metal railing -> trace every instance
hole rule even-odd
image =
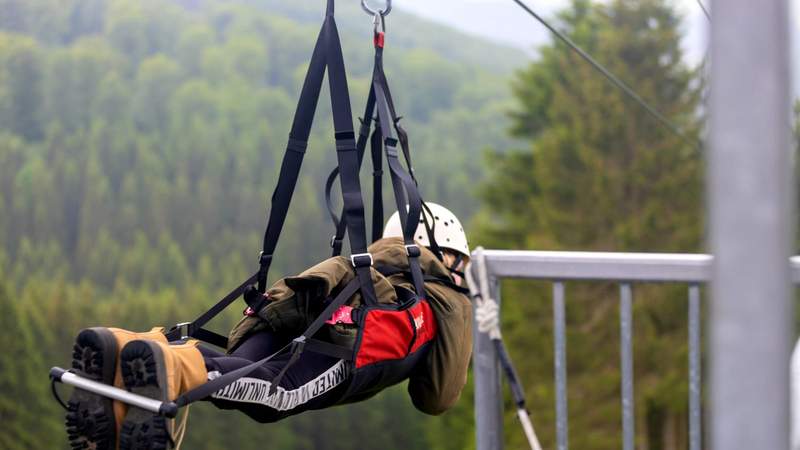
[[[500,304],[500,279],[515,278],[552,281],[556,426],[556,449],[564,450],[568,449],[567,357],[565,310],[565,281],[597,281],[614,282],[620,285],[620,336],[623,450],[634,450],[635,436],[632,314],[633,297],[632,283],[687,283],[688,308],[689,382],[689,450],[702,450],[701,416],[701,343],[700,286],[711,281],[712,271],[712,257],[708,255],[692,254],[605,253],[484,250],[480,248],[474,252],[471,269],[475,275],[481,270],[486,270],[489,277],[491,296]],[[477,450],[501,449],[503,445],[501,375],[494,348],[487,335],[478,331],[475,326],[473,368],[475,388]],[[793,283],[800,283],[800,257],[792,257],[791,262],[791,275]],[[485,261],[485,267],[481,267],[481,261]]]

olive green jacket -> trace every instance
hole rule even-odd
[[[427,298],[437,319],[438,332],[428,354],[425,366],[415,371],[409,378],[408,391],[416,408],[428,414],[441,414],[455,404],[466,382],[472,347],[472,308],[467,297],[440,283],[425,282]],[[230,333],[228,349],[235,349],[248,334],[265,329],[294,336],[301,334],[322,310],[322,302],[347,284],[356,275],[348,258],[334,256],[294,277],[287,277],[275,283],[267,292],[271,300],[257,315],[243,318]],[[387,238],[375,242],[369,248],[376,266],[391,266],[407,270],[408,262],[402,238]],[[372,277],[379,303],[392,303],[398,301],[394,286],[400,286],[413,290],[412,283],[401,274],[385,277],[372,268]],[[425,275],[439,277],[450,277],[449,271],[428,249],[421,247],[420,264]],[[352,346],[357,332],[355,325],[338,325],[328,327],[331,341],[339,344]],[[356,293],[348,304],[357,308],[361,303],[361,295]]]

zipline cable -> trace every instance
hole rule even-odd
[[[700,7],[710,23],[711,20],[711,17],[709,12],[703,3],[702,0],[696,0],[698,5]]]
[[[672,122],[638,95],[633,89],[597,61],[569,38],[554,27],[542,17],[520,0],[512,0],[554,34],[557,37],[566,44],[592,66],[629,97],[643,107],[650,115],[656,119],[682,140],[691,146],[699,148],[700,144],[687,136]]]

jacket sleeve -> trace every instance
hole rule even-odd
[[[432,345],[424,367],[414,373],[409,380],[408,391],[415,407],[426,414],[437,415],[444,412],[456,403],[467,381],[467,376],[472,350],[472,306],[467,297],[448,288],[434,283],[425,283],[428,297],[437,319],[438,334]]]

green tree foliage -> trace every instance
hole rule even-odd
[[[1,403],[0,448],[66,448],[61,415],[47,392],[47,368],[67,364],[76,331],[88,326],[113,325],[138,329],[190,319],[254,271],[265,222],[267,200],[274,186],[296,101],[320,23],[324,2],[272,0],[141,0],[0,0],[0,256],[0,277],[13,295],[0,295],[4,335],[10,337],[0,368],[4,392],[18,392]],[[466,218],[477,209],[469,194],[481,173],[479,153],[485,147],[503,148],[513,141],[504,132],[509,122],[501,112],[509,102],[508,75],[521,53],[430,25],[398,11],[390,16],[385,60],[399,111],[410,134],[418,176],[427,199],[448,203]],[[363,448],[362,438],[371,436],[375,448],[425,448],[447,421],[430,422],[412,409],[402,386],[364,404],[315,413],[265,428],[234,412],[221,413],[208,404],[194,407],[187,447],[261,449],[265,443],[278,448]],[[335,163],[329,102],[323,98],[271,278],[298,271],[329,255],[328,239],[333,230],[324,209],[321,184]],[[371,24],[356,2],[339,2],[337,13],[349,72],[354,111],[361,112],[368,90],[372,59]],[[242,312],[234,306],[213,325],[221,332],[230,327]],[[469,437],[469,424],[458,426]]]
[[[0,327],[3,331],[3,351],[0,357],[0,388],[4,393],[0,400],[0,418],[3,424],[3,431],[0,435],[0,448],[11,450],[35,448],[55,448],[59,431],[58,422],[50,420],[40,421],[40,415],[51,415],[58,411],[47,397],[48,385],[37,380],[46,380],[43,358],[32,332],[31,322],[24,311],[16,304],[2,279],[0,279]]]
[[[562,43],[556,41],[539,49],[542,57],[520,73],[514,84],[513,134],[530,142],[527,150],[491,153],[486,160],[492,172],[482,191],[485,206],[479,215],[483,242],[492,246],[549,250],[696,252],[702,250],[701,154],[654,121]],[[576,42],[692,136],[697,136],[699,90],[696,72],[685,65],[680,48],[679,16],[664,0],[615,0],[606,4],[577,0],[560,15],[560,26]],[[620,416],[618,289],[613,285],[582,284],[568,284],[567,322],[570,420],[570,445],[576,448],[608,449],[621,447]],[[652,449],[686,448],[686,292],[684,287],[636,286],[634,306],[637,446]],[[554,447],[554,391],[552,383],[552,314],[547,287],[513,283],[504,288],[504,334],[526,382],[536,424],[545,447]],[[511,445],[522,446],[523,436],[509,412],[506,435]]]

